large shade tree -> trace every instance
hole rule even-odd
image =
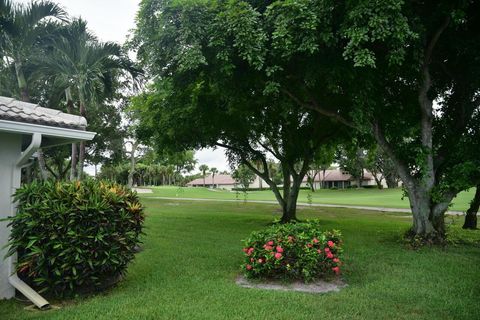
[[[274,101],[292,101],[291,110],[299,107],[314,111],[362,135],[369,134],[392,161],[408,194],[413,216],[411,235],[442,242],[445,236],[444,215],[453,198],[461,191],[478,184],[480,167],[478,155],[480,137],[479,125],[480,47],[480,3],[473,1],[402,1],[396,0],[347,2],[315,0],[285,1],[176,2],[143,0],[139,17],[137,37],[140,55],[155,75],[176,77],[193,92],[202,91],[204,87],[225,92],[231,82],[240,88],[247,86],[250,90],[237,90],[244,95],[269,96]],[[193,75],[185,70],[201,70],[202,81],[192,81]],[[225,86],[214,87],[211,78]]]
[[[361,74],[353,73],[358,84],[348,86],[352,108],[341,115],[344,122],[354,128],[371,133],[382,150],[393,162],[408,194],[413,215],[412,236],[418,236],[435,241],[443,241],[445,234],[444,215],[454,197],[460,192],[477,184],[480,178],[480,163],[478,155],[480,136],[480,80],[477,75],[480,70],[480,61],[478,54],[480,47],[480,6],[478,2],[468,1],[386,1],[381,3],[369,2],[359,2],[337,10],[343,17],[341,34],[347,37],[348,42],[342,47],[344,56],[352,61]],[[309,105],[321,112],[342,112],[334,107]]]
[[[372,11],[373,4],[359,4],[349,9],[350,15],[346,15],[345,28],[349,41],[344,54],[353,60],[358,69],[364,72],[352,98],[354,110],[342,118],[353,127],[370,131],[383,151],[393,162],[408,194],[414,216],[411,234],[440,242],[445,238],[444,215],[453,198],[461,191],[476,185],[480,177],[480,164],[478,155],[480,136],[479,92],[480,82],[477,75],[480,70],[479,50],[480,6],[478,2],[468,1],[413,2],[390,1]]]
[[[263,59],[251,46],[261,47],[266,35],[260,28],[261,24],[251,10],[244,14],[245,6],[237,6],[233,3],[189,2],[171,4],[163,1],[148,0],[142,2],[133,44],[138,50],[139,59],[155,80],[151,92],[138,98],[136,104],[142,117],[139,135],[161,146],[171,146],[177,148],[224,147],[232,166],[245,165],[263,179],[273,191],[282,209],[282,222],[296,220],[296,204],[300,186],[316,152],[321,146],[333,142],[344,130],[328,118],[299,106],[288,97],[269,94],[274,88],[269,85],[271,81],[261,69]],[[280,162],[283,175],[283,190],[271,179],[268,158],[275,158]]]

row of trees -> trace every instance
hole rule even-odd
[[[188,151],[173,153],[158,152],[151,148],[144,146],[133,147],[139,143],[128,140],[126,144],[130,146],[130,150],[125,150],[125,154],[128,154],[130,158],[116,163],[108,163],[102,166],[102,170],[96,178],[105,179],[130,186],[131,187],[135,185],[153,185],[157,186],[162,185],[183,185],[187,182],[197,177],[189,175],[194,169],[197,163],[194,155],[194,151]]]
[[[296,202],[300,184],[320,150],[357,141],[357,161],[367,155],[359,151],[376,146],[379,156],[374,166],[392,166],[408,194],[413,214],[411,235],[442,242],[445,236],[444,215],[453,198],[460,192],[480,183],[480,161],[477,153],[480,149],[479,70],[480,5],[476,1],[446,1],[425,2],[392,0],[348,2],[308,0],[296,1],[208,1],[169,2],[158,0],[143,0],[131,46],[138,50],[138,57],[152,81],[152,85],[135,103],[140,115],[139,136],[145,141],[178,150],[210,146],[224,146],[231,163],[246,166],[261,177],[270,186],[283,210],[282,222],[296,220]],[[280,191],[270,177],[267,160],[271,156],[281,163],[284,189]]]

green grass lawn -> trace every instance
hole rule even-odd
[[[13,301],[0,301],[0,319],[96,319],[342,319],[478,319],[480,312],[480,282],[478,278],[480,267],[480,248],[478,244],[450,246],[445,249],[425,248],[418,251],[407,249],[401,241],[401,236],[411,223],[409,217],[403,214],[391,214],[339,208],[301,208],[298,215],[302,219],[318,217],[326,229],[340,229],[344,235],[345,260],[344,277],[349,286],[338,293],[316,294],[270,291],[237,287],[235,281],[242,261],[241,240],[247,237],[251,231],[263,228],[278,216],[278,208],[272,205],[249,203],[194,202],[184,201],[180,202],[145,198],[144,203],[147,207],[146,233],[143,252],[138,254],[135,262],[130,266],[127,277],[116,287],[105,293],[86,298],[79,298],[62,305],[60,310],[27,312],[23,304]],[[451,218],[455,232],[480,241],[480,232],[459,230],[460,218]]]
[[[407,198],[402,200],[402,189],[354,189],[334,190],[322,189],[312,193],[312,203],[353,205],[386,207],[391,208],[409,208],[409,203]],[[237,194],[235,192],[219,189],[215,189],[184,187],[153,187],[154,193],[145,196],[179,197],[217,199],[244,199],[243,193]],[[460,193],[454,200],[451,210],[466,211],[474,194],[474,190]],[[273,193],[269,190],[248,192],[247,200],[275,200]],[[301,202],[308,202],[307,196],[309,192],[306,190],[301,190],[298,201]]]

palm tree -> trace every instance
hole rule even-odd
[[[210,171],[212,174],[212,182],[213,188],[215,188],[215,184],[214,179],[216,173],[218,173],[218,172],[217,168],[213,167],[210,170]]]
[[[21,101],[30,102],[27,78],[25,72],[25,65],[31,58],[33,54],[38,54],[37,48],[40,46],[45,35],[45,26],[49,24],[44,22],[46,18],[56,18],[65,21],[67,14],[60,6],[50,1],[44,1],[32,2],[26,5],[14,3],[9,0],[0,0],[0,25],[1,29],[0,36],[0,60],[4,60],[9,64],[13,64]],[[48,177],[43,153],[40,148],[37,153],[41,175],[44,180]]]
[[[168,185],[171,185],[173,180],[173,177],[175,173],[175,166],[170,164],[166,166],[166,173],[168,180]]]
[[[25,73],[24,67],[34,54],[38,54],[37,49],[45,35],[45,18],[56,18],[65,21],[67,14],[59,5],[49,1],[44,1],[32,2],[28,5],[16,4],[9,0],[0,0],[0,12],[2,12],[1,21],[2,31],[0,34],[0,42],[2,58],[13,63],[20,93],[20,97],[22,101],[30,102],[30,98],[28,90],[28,82]]]
[[[82,117],[87,117],[87,105],[97,103],[112,96],[114,85],[119,75],[129,74],[134,81],[140,74],[140,70],[134,67],[133,62],[128,58],[119,45],[111,42],[100,42],[87,30],[85,21],[76,18],[60,32],[61,36],[52,40],[52,53],[41,58],[41,68],[36,71],[42,74],[48,74],[55,78],[55,83],[64,88],[67,107],[71,109],[73,105],[73,93],[78,97],[79,113]],[[77,179],[81,179],[85,160],[85,142],[80,142],[78,157]],[[72,148],[72,162],[75,163],[76,154],[74,145]]]
[[[206,173],[209,169],[209,167],[207,165],[203,164],[199,166],[199,169],[202,173],[203,181],[203,186],[204,188],[206,184],[205,181]]]

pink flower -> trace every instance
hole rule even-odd
[[[242,248],[243,252],[247,253],[248,252],[248,248],[243,248],[243,250]]]
[[[319,242],[320,241],[316,238],[314,238],[313,241],[315,244]]]
[[[251,248],[248,249],[247,254],[249,257],[251,255],[254,250],[255,249],[251,247]]]
[[[327,258],[331,259],[335,256],[330,252],[328,252],[327,254]]]
[[[269,245],[266,245],[264,246],[265,250],[269,251],[273,250],[273,247]]]
[[[282,254],[278,252],[275,254],[275,258],[278,260],[282,258]]]
[[[252,268],[253,267],[249,264],[247,264],[246,267],[247,270],[251,270]]]
[[[321,251],[323,250],[319,249],[316,251],[320,254],[323,252]]]
[[[310,244],[307,244],[308,249],[309,248],[312,248],[313,245],[309,243]]]
[[[254,258],[250,258],[250,262],[254,262]]]
[[[258,263],[263,263],[264,261],[261,257],[259,260],[258,258]]]
[[[330,248],[333,248],[335,245],[336,244],[332,241],[328,241],[327,243]]]
[[[330,250],[327,246],[325,249],[324,247],[324,251],[327,253],[331,251]]]
[[[274,242],[273,241],[269,241],[268,243],[267,241],[267,245],[272,246],[274,245]]]
[[[276,249],[277,252],[279,253],[283,253],[284,251],[282,247],[281,246],[277,246]]]
[[[333,262],[338,263],[341,261],[337,258],[335,258],[334,257]]]
[[[337,267],[333,267],[332,269],[335,273],[336,274],[338,275],[340,273],[340,269],[337,265]]]

